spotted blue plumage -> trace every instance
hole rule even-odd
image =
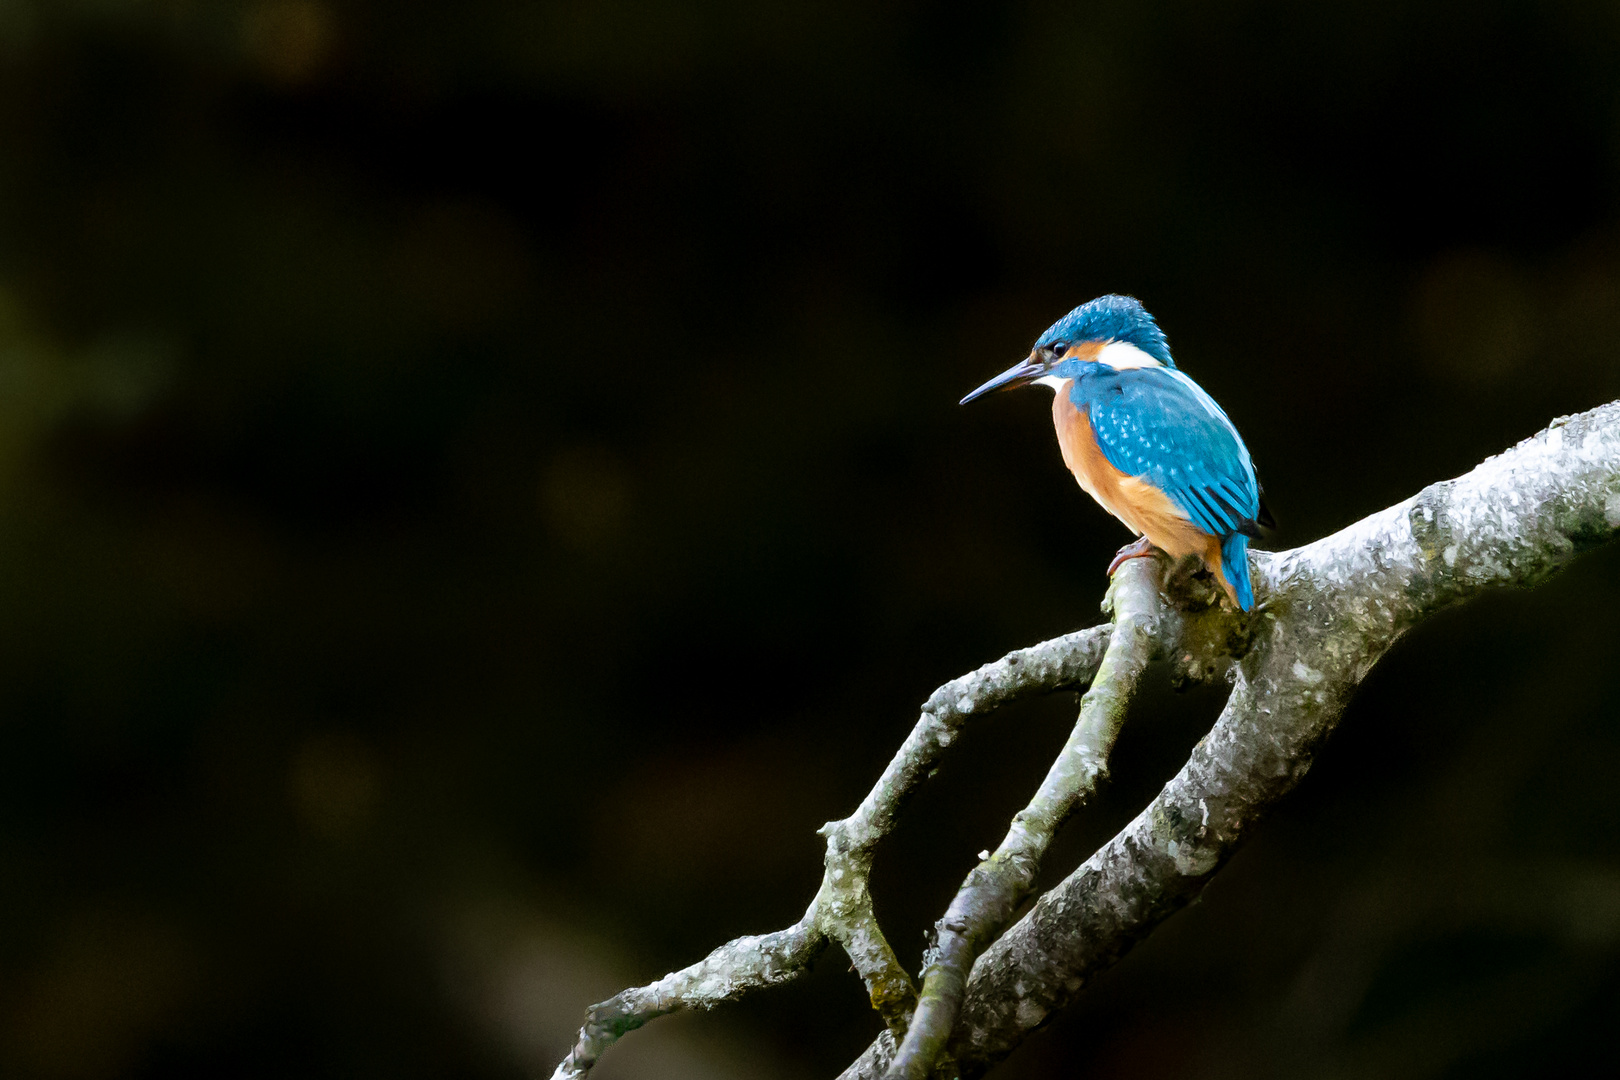
[[[1054,373],[1074,380],[1069,392],[1072,403],[1088,415],[1098,446],[1111,465],[1128,475],[1142,477],[1160,490],[1203,532],[1222,539],[1222,570],[1233,586],[1239,606],[1246,611],[1254,604],[1246,554],[1249,537],[1258,535],[1257,520],[1262,517],[1260,491],[1250,455],[1237,430],[1215,401],[1185,373],[1171,368],[1146,367],[1119,371],[1096,361],[1071,361],[1058,365]]]

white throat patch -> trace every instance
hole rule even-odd
[[[1033,380],[1033,384],[1045,386],[1050,388],[1056,392],[1061,392],[1072,380],[1055,375],[1048,374]]]
[[[1095,360],[1118,371],[1164,366],[1160,361],[1128,342],[1114,341],[1106,344],[1095,356]]]

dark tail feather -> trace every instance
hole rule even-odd
[[[1235,591],[1238,607],[1245,612],[1252,610],[1254,604],[1247,550],[1250,537],[1242,533],[1234,533],[1222,540],[1222,573]]]
[[[1276,522],[1262,494],[1259,500],[1256,522],[1262,529],[1271,530],[1276,529]]]

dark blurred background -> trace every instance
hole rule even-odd
[[[0,1074],[21,1079],[548,1076],[588,1003],[800,915],[820,876],[819,825],[853,807],[938,683],[1011,649],[1096,621],[1109,554],[1128,537],[1062,471],[1042,393],[954,404],[1072,305],[1108,290],[1139,295],[1248,438],[1288,547],[1328,533],[1620,391],[1620,8],[1611,3],[810,3],[461,0],[2,0],[0,50]],[[1497,595],[1423,625],[1372,675],[1313,774],[1206,893],[1008,1060],[1005,1078],[1560,1076],[1609,1047],[1620,1015],[1619,550],[1606,550],[1535,591]],[[1066,735],[1076,699],[1064,694],[983,720],[916,803],[875,871],[878,909],[907,965],[979,848],[993,847]],[[607,1055],[602,1080],[832,1076],[879,1030],[858,981],[834,952],[803,982],[712,1013],[661,1020]],[[1150,798],[1217,714],[1220,693],[1171,694],[1159,680],[1122,738],[1108,795],[1071,825],[1048,864],[1055,881]]]

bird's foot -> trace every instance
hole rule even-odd
[[[1120,548],[1108,568],[1107,575],[1111,578],[1122,564],[1130,559],[1151,556],[1155,549],[1147,537],[1143,536],[1133,543]]]

